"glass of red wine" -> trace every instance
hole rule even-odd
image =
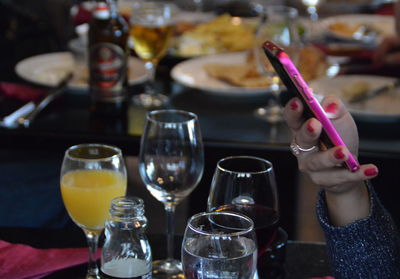
[[[248,216],[253,220],[257,238],[258,250],[258,257],[257,270],[259,278],[266,278],[268,271],[268,251],[271,251],[271,246],[277,237],[279,216],[278,205],[278,196],[275,175],[271,162],[261,158],[250,156],[233,156],[221,159],[217,164],[212,181],[207,206],[208,211],[227,211],[238,212]]]

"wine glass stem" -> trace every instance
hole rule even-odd
[[[173,259],[174,257],[174,224],[175,206],[173,205],[166,205],[165,207],[167,219],[167,259]]]
[[[84,230],[86,237],[89,249],[89,257],[87,274],[86,278],[88,279],[92,279],[99,278],[98,273],[98,268],[96,262],[96,253],[98,245],[99,233],[91,231],[85,230]]]
[[[156,94],[155,93],[155,78],[157,63],[153,61],[146,61],[145,63],[145,67],[147,71],[148,78],[148,82],[146,83],[146,87],[145,89],[147,94],[152,95]]]

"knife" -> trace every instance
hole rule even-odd
[[[65,91],[68,84],[71,79],[72,79],[73,75],[72,73],[68,73],[58,84],[55,88],[51,89],[48,94],[44,97],[26,117],[21,117],[17,120],[19,124],[24,126],[25,127],[29,127],[32,122],[39,113],[50,103],[55,99],[61,95]]]
[[[399,86],[400,86],[400,79],[397,79],[392,82],[386,84],[380,87],[370,90],[363,94],[361,94],[352,98],[347,102],[351,103],[354,103],[366,100],[372,98],[376,96],[390,91],[394,89]]]

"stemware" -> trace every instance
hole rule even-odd
[[[174,16],[176,15],[177,7],[173,4],[169,3],[142,1],[135,1],[132,7],[130,21],[130,37],[133,44],[133,48],[138,56],[144,61],[148,74],[149,82],[145,88],[145,92],[134,96],[133,100],[135,104],[145,107],[158,107],[168,103],[168,98],[166,95],[156,92],[155,84],[155,78],[156,68],[159,62],[166,53],[173,31]]]
[[[311,21],[314,22],[318,20],[319,18],[318,10],[318,6],[324,1],[322,0],[302,0],[302,4],[305,5],[307,13],[309,14],[310,18]]]
[[[282,114],[278,99],[283,88],[280,83],[280,79],[271,67],[266,67],[269,63],[263,53],[261,46],[264,41],[268,40],[272,41],[285,49],[285,50],[292,58],[296,63],[296,58],[300,45],[300,40],[296,24],[298,13],[297,9],[288,6],[280,5],[271,5],[265,7],[267,20],[264,25],[260,27],[256,36],[257,38],[257,43],[254,50],[256,59],[261,65],[260,67],[264,74],[270,77],[274,83],[271,87],[272,94],[268,104],[266,106],[256,109],[255,114],[271,124],[275,124],[282,121]]]
[[[68,213],[72,219],[84,232],[86,236],[89,248],[89,256],[88,269],[86,279],[99,279],[98,270],[95,259],[95,254],[97,249],[99,236],[104,228],[112,198],[125,195],[127,186],[127,180],[126,169],[121,150],[116,147],[100,144],[83,144],[69,147],[65,153],[61,169],[61,177],[60,182],[63,201]]]
[[[250,156],[234,156],[221,159],[217,164],[213,177],[208,199],[207,211],[229,211],[238,212],[246,215],[252,219],[255,225],[255,232],[257,236],[258,250],[258,274],[260,278],[264,278],[268,268],[266,263],[268,257],[267,252],[276,236],[277,232],[279,218],[278,203],[278,197],[275,176],[272,164],[268,161],[261,158]]]
[[[153,262],[153,273],[156,277],[181,278],[179,276],[182,272],[180,261],[175,259],[173,253],[174,249],[173,245],[174,231],[174,213],[176,205],[191,193],[197,185],[201,178],[204,166],[204,162],[203,145],[197,116],[193,113],[179,110],[155,110],[147,114],[145,129],[141,139],[141,145],[139,159],[139,170],[142,179],[150,193],[159,201],[163,203],[167,216],[167,259]]]
[[[244,215],[232,212],[212,212],[210,213],[200,213],[191,217],[187,225],[182,245],[182,262],[184,274],[186,279],[230,278],[238,279],[248,279],[253,278],[256,272],[257,252],[257,247],[253,221],[248,217]]]

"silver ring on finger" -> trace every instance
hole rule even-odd
[[[319,148],[315,145],[309,148],[304,148],[297,144],[296,139],[294,138],[290,145],[290,148],[293,154],[293,155],[297,156],[303,152],[311,152],[319,150],[317,149]]]

